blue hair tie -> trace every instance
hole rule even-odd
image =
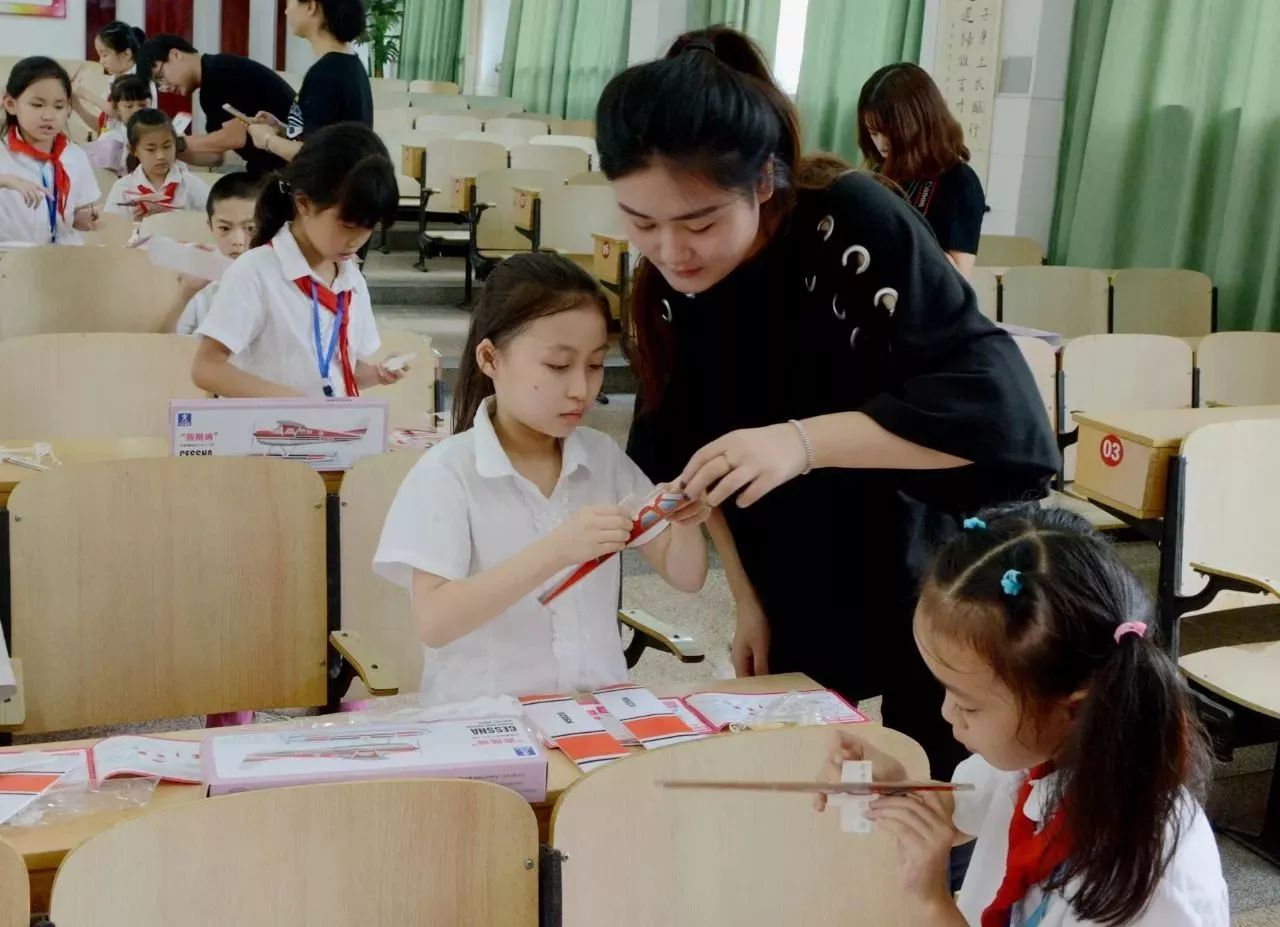
[[[967,531],[974,530],[986,530],[987,526],[986,522],[979,518],[975,517],[970,517],[963,520],[963,529]]]
[[[1016,597],[1021,593],[1023,586],[1020,579],[1021,573],[1015,569],[1011,569],[1005,572],[1001,580],[1001,586],[1003,591],[1007,596]]]

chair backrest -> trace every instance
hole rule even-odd
[[[105,168],[94,168],[94,174],[99,186],[100,194],[100,200],[105,198],[119,178],[115,173]]]
[[[411,106],[411,95],[406,88],[405,90],[373,89],[371,94],[375,112],[382,109],[396,108]]]
[[[485,131],[483,132],[463,132],[451,137],[461,141],[481,141],[501,145],[509,151],[513,148],[526,145],[525,139],[513,136],[508,136]]]
[[[497,785],[472,781],[419,779],[336,783],[250,792],[163,808],[117,824],[74,849],[61,864],[52,897],[51,914],[56,922],[79,927],[153,927],[179,923],[191,927],[232,924],[307,927],[354,924],[441,927],[532,927],[538,923],[538,834],[534,811],[516,792]],[[263,873],[271,873],[271,889],[263,891]]]
[[[460,141],[453,139],[441,139],[427,146],[425,173],[426,186],[443,191],[446,195],[452,192],[454,177],[478,175],[482,171],[507,167],[508,158],[507,148],[489,141]]]
[[[589,171],[589,159],[587,154],[579,148],[538,144],[525,144],[511,149],[511,164],[512,168],[546,170],[555,173],[563,179],[575,174]]]
[[[466,100],[456,94],[424,93],[413,92],[409,94],[410,105],[421,114],[426,113],[436,113],[447,114],[454,113],[463,114],[469,110]]]
[[[345,474],[341,488],[341,622],[344,629],[357,632],[391,662],[401,693],[420,691],[424,660],[424,649],[411,612],[411,600],[407,590],[376,576],[371,567],[388,511],[401,484],[422,455],[422,451],[404,449],[362,459]],[[357,677],[347,695],[351,699],[365,698],[368,694]]]
[[[180,291],[177,273],[152,265],[146,253],[135,249],[73,248],[50,245],[9,253],[0,266],[0,290],[4,295],[5,311],[0,313],[0,339],[29,334],[72,332],[173,332],[176,321]]]
[[[500,118],[486,119],[485,128],[486,132],[517,137],[528,140],[549,134],[549,127],[547,123],[529,119]]]
[[[410,92],[437,95],[459,95],[459,85],[451,82],[424,80],[412,80],[407,87]]]
[[[598,171],[587,171],[574,174],[567,178],[566,184],[571,185],[584,185],[609,186],[610,182],[604,174]]]
[[[372,77],[368,79],[371,86],[371,92],[376,94],[385,92],[408,91],[410,88],[409,82],[404,79]]]
[[[380,361],[394,355],[415,355],[405,376],[395,384],[374,386],[361,392],[371,398],[385,399],[389,402],[388,421],[396,427],[429,427],[434,424],[434,392],[436,361],[430,337],[385,328],[380,330],[382,347],[374,359]]]
[[[374,114],[374,127],[377,134],[408,131],[414,129],[414,121],[422,114],[407,107],[389,108],[376,110]]]
[[[113,250],[123,248],[133,234],[134,224],[130,216],[105,212],[99,215],[96,226],[93,230],[81,233],[85,246],[102,246]]]
[[[28,437],[41,440],[66,439],[168,437],[168,400],[201,397],[205,394],[192,383],[191,370],[197,339],[171,334],[100,333],[96,334],[46,334],[0,339],[0,435],[15,438]]]
[[[656,781],[671,779],[753,780],[812,780],[831,751],[835,734],[828,728],[810,726],[716,737],[635,755],[599,769],[570,786],[558,801],[552,820],[551,844],[570,859],[563,869],[563,927],[649,927],[656,924],[802,924],[808,927],[830,927],[852,923],[900,927],[914,924],[898,892],[884,890],[897,877],[899,864],[892,837],[883,831],[854,836],[841,832],[841,812],[813,813],[808,795],[715,791],[676,791],[660,788]],[[872,724],[854,725],[857,734],[901,761],[911,776],[927,776],[928,766],[922,749],[903,734]],[[786,886],[780,891],[743,890],[758,885]],[[726,821],[733,821],[733,839],[725,840]]]
[[[596,135],[596,128],[593,120],[557,120],[551,124],[551,133],[573,136],[580,136],[594,139]]]
[[[1197,271],[1173,268],[1133,268],[1118,270],[1112,279],[1113,297],[1113,330],[1118,333],[1143,333],[1190,337],[1208,335],[1212,330],[1212,282],[1208,276]]]
[[[504,116],[524,112],[524,104],[510,97],[475,95],[465,95],[464,98],[471,109],[483,112],[487,116]]]
[[[971,273],[970,283],[978,298],[978,305],[982,314],[993,320],[997,320],[998,314],[999,282],[994,272],[986,267],[975,266]]]
[[[1048,266],[1013,266],[1004,272],[1002,279],[1003,322],[1058,333],[1066,339],[1092,334],[1105,334],[1108,330],[1108,281],[1105,272],[1089,268]]]
[[[557,185],[543,191],[541,199],[541,247],[569,254],[592,254],[594,250],[593,233],[621,235],[621,219],[612,189],[607,186],[585,185]]]
[[[425,114],[417,117],[414,121],[414,130],[435,132],[445,137],[453,137],[462,132],[478,133],[483,131],[483,121],[475,116],[440,114]]]
[[[515,230],[516,213],[513,187],[529,187],[546,190],[560,183],[562,178],[549,171],[501,168],[480,172],[476,178],[476,201],[496,204],[482,213],[477,229],[477,244],[480,249],[490,251],[512,251],[529,250],[530,241]]]
[[[1057,428],[1057,355],[1053,348],[1042,339],[1022,336],[1013,336],[1031,372],[1051,426]]]
[[[172,212],[155,214],[143,220],[142,229],[144,233],[170,238],[179,241],[215,246],[216,242],[206,212],[193,210],[178,210]]]
[[[323,704],[326,698],[327,602],[324,484],[320,475],[301,462],[252,458],[168,458],[68,464],[19,483],[9,499],[13,655],[23,660],[26,681],[26,734],[231,710]]]
[[[0,927],[29,927],[31,916],[28,871],[22,856],[10,843],[0,840]]]
[[[1044,252],[1038,241],[1027,237],[985,234],[980,236],[980,242],[975,261],[976,265],[1000,267],[1039,265],[1044,262]]]
[[[1280,460],[1280,419],[1229,421],[1207,425],[1191,432],[1182,443],[1181,454],[1185,459],[1184,492],[1184,512],[1180,531],[1182,542],[1182,562],[1179,575],[1179,594],[1192,594],[1204,586],[1206,581],[1189,566],[1198,561],[1251,577],[1280,578],[1280,544],[1277,540],[1277,528],[1280,524],[1280,494],[1275,491],[1276,460]]]
[[[1192,352],[1187,343],[1179,338],[1157,335],[1104,334],[1080,337],[1069,341],[1062,350],[1061,363],[1063,382],[1063,431],[1067,433],[1077,430],[1071,416],[1075,411],[1096,413],[1137,410],[1158,410],[1188,408],[1192,405]],[[1077,447],[1071,446],[1064,453],[1065,478],[1074,480]]]
[[[590,157],[590,170],[599,170],[599,155],[595,140],[581,135],[557,134],[550,134],[546,136],[538,136],[530,140],[530,144],[577,148],[585,152]]]
[[[1280,332],[1220,332],[1205,337],[1196,348],[1195,361],[1199,374],[1199,396],[1201,405],[1217,404],[1234,405],[1280,405]]]

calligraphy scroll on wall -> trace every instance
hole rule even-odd
[[[941,0],[934,77],[952,112],[961,125],[971,156],[971,165],[986,187],[991,141],[994,104],[997,90],[1000,55],[1000,34],[1003,0]]]

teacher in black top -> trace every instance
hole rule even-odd
[[[358,122],[371,129],[373,124],[373,105],[369,78],[351,43],[365,33],[366,15],[362,0],[287,0],[286,19],[293,34],[309,41],[316,59],[307,72],[297,98],[290,110],[287,126],[278,125],[265,114],[257,113],[257,124],[250,126],[249,132],[254,145],[290,161],[296,156],[306,138],[325,126],[340,122]]]
[[[244,115],[267,111],[282,122],[287,118],[294,94],[293,89],[276,72],[252,59],[230,54],[200,54],[187,40],[175,35],[157,35],[143,44],[143,55],[151,64],[152,78],[162,89],[190,96],[198,89],[206,123],[206,134],[186,138],[182,159],[192,164],[207,166],[220,164],[226,152],[235,151],[245,160],[247,173],[257,178],[284,165],[280,158],[254,147],[250,142],[246,124],[228,113],[223,106],[228,103]]]
[[[962,129],[929,74],[917,65],[904,62],[882,67],[869,78],[861,89],[858,105],[858,142],[868,168],[898,183],[913,206],[926,218],[945,254],[962,276],[969,280],[974,265],[986,206],[980,179],[968,163],[970,157]]]
[[[884,722],[916,738],[931,756],[935,775],[946,776],[962,753],[939,714],[942,696],[914,646],[911,622],[928,547],[953,535],[963,517],[988,504],[1041,496],[1057,466],[1057,448],[1034,383],[1014,341],[980,314],[973,292],[952,269],[927,224],[890,185],[835,161],[800,157],[796,114],[751,41],[733,30],[715,28],[680,37],[664,59],[632,67],[609,81],[597,108],[597,141],[603,170],[612,183],[630,240],[643,256],[634,279],[633,306],[641,396],[627,451],[654,480],[684,479],[687,491],[718,507],[709,524],[737,605],[734,666],[740,676],[798,670],[854,699],[884,693]]]

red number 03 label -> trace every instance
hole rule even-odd
[[[1100,456],[1103,463],[1109,467],[1117,467],[1122,463],[1124,456],[1123,444],[1120,438],[1113,434],[1107,434],[1100,442]]]

